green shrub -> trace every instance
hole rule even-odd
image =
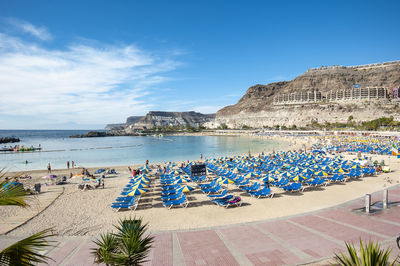
[[[346,242],[345,241],[346,245],[348,254],[346,256],[344,253],[336,254],[334,258],[339,265],[352,266],[359,266],[364,265],[368,266],[379,265],[395,265],[398,261],[398,256],[394,261],[389,264],[389,258],[391,251],[390,249],[382,249],[378,243],[375,244],[371,241],[364,245],[360,239],[360,253],[358,254],[353,244]]]

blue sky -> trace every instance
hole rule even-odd
[[[77,128],[102,128],[104,124],[122,122],[130,115],[142,115],[150,110],[215,112],[224,106],[236,103],[250,86],[284,80],[290,80],[310,68],[325,65],[354,65],[396,60],[400,60],[400,22],[399,17],[400,1],[195,1],[0,1],[0,99],[0,129],[23,129],[46,128],[52,129]]]

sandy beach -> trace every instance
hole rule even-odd
[[[214,204],[198,189],[186,194],[190,203],[187,208],[174,208],[169,210],[162,206],[161,197],[161,189],[158,180],[153,180],[149,192],[142,196],[137,211],[126,211],[114,212],[110,207],[111,203],[118,197],[123,188],[129,181],[129,172],[127,167],[114,167],[119,175],[105,179],[105,188],[85,191],[78,189],[79,178],[68,179],[68,184],[62,185],[64,192],[42,212],[23,225],[7,234],[13,236],[21,236],[31,234],[46,228],[53,227],[57,234],[70,236],[79,235],[96,235],[113,230],[113,224],[117,223],[119,219],[127,217],[142,217],[144,221],[149,223],[150,230],[154,232],[166,230],[191,229],[251,222],[298,214],[333,206],[399,183],[400,160],[392,156],[371,155],[373,160],[384,160],[392,169],[392,173],[384,173],[371,177],[365,177],[344,183],[338,183],[316,188],[306,188],[304,192],[298,193],[289,193],[274,187],[273,191],[276,195],[271,199],[255,199],[236,189],[232,184],[227,188],[233,193],[241,197],[243,201],[242,207],[225,209]],[[3,220],[13,216],[23,215],[25,210],[17,207],[1,207],[0,216]],[[311,139],[286,137],[285,140],[292,144],[287,149],[298,149],[311,144]],[[28,186],[40,181],[42,176],[47,174],[47,170],[30,172],[32,179],[24,180],[24,185]],[[60,176],[79,173],[82,169],[59,169],[51,172]],[[30,197],[31,208],[41,209],[40,195]],[[54,186],[41,186],[44,194]],[[352,155],[344,155],[349,159],[356,157]],[[89,169],[90,173],[96,169]]]

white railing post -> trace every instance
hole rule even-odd
[[[365,209],[366,213],[370,213],[371,197],[371,195],[370,194],[366,194],[365,197]]]
[[[386,209],[387,209],[388,205],[388,191],[386,188],[383,192],[383,208]]]

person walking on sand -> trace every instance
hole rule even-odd
[[[72,168],[75,168],[75,164],[73,160],[72,163]]]
[[[48,173],[51,173],[51,168],[50,161],[47,166]]]
[[[70,168],[70,164],[68,160],[67,162],[67,169],[69,169]]]
[[[146,166],[148,166],[149,162],[149,160],[146,160]]]

